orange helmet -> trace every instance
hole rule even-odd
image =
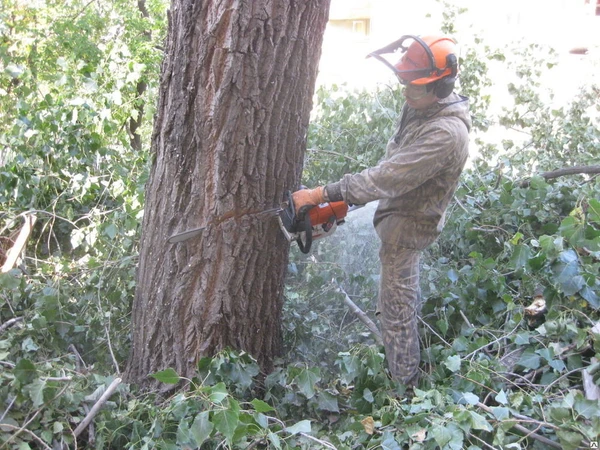
[[[455,43],[451,38],[444,36],[426,36],[421,38],[413,35],[404,35],[398,40],[368,55],[376,58],[392,69],[403,84],[409,83],[419,85],[426,85],[447,77],[454,79],[457,73],[457,63]],[[404,54],[396,64],[391,64],[385,59],[380,56],[384,54],[393,53],[400,49]],[[411,41],[409,46],[404,45],[406,41]]]
[[[448,76],[455,76],[457,70],[456,66],[455,43],[451,38],[443,36],[427,36],[420,38],[413,36],[406,37],[414,39],[398,63],[394,65],[397,75],[406,82],[410,82],[411,84],[422,85],[428,84]]]

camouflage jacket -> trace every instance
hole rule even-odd
[[[432,243],[441,232],[445,222],[445,212],[458,184],[459,178],[468,157],[468,133],[471,127],[471,122],[468,107],[468,99],[453,93],[426,110],[416,110],[405,105],[400,116],[395,133],[388,143],[385,158],[375,166],[356,174],[345,175],[339,182],[327,185],[326,192],[330,200],[343,200],[352,204],[363,204],[379,199],[379,204],[373,219],[376,231],[383,242],[413,249],[423,249]]]

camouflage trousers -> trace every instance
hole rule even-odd
[[[378,310],[387,363],[392,378],[408,386],[414,386],[418,380],[420,357],[420,349],[418,329],[418,317],[421,307],[419,280],[419,266],[421,251],[382,243],[380,254],[381,268],[380,289],[378,305]]]

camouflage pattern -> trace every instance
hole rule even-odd
[[[421,251],[405,248],[383,243],[380,250],[381,270],[381,277],[379,299],[377,308],[388,367],[392,378],[410,386],[416,385],[418,378],[420,358],[419,338],[417,324],[417,316],[420,312],[419,262]]]
[[[468,133],[471,127],[467,99],[454,93],[426,110],[416,110],[405,105],[403,109],[394,135],[387,145],[385,158],[376,166],[355,174],[347,174],[338,182],[326,186],[327,200],[343,200],[352,204],[364,204],[371,201],[380,200],[374,219],[375,228],[382,242],[381,259],[382,269],[379,308],[387,360],[392,376],[401,382],[410,384],[414,382],[420,359],[417,331],[417,312],[419,308],[419,253],[439,236],[445,223],[445,212],[458,184],[459,178],[468,157]]]

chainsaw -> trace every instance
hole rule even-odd
[[[297,214],[291,191],[286,191],[286,197],[280,207],[259,211],[246,211],[238,214],[228,213],[211,221],[207,225],[175,234],[168,239],[168,243],[176,243],[185,241],[201,234],[209,225],[218,224],[230,218],[238,218],[245,215],[276,215],[280,228],[288,242],[296,241],[301,252],[309,253],[314,240],[328,236],[334,233],[337,227],[345,222],[345,218],[348,212],[359,208],[363,205],[349,205],[343,201],[325,203],[309,208],[302,208]]]
[[[285,208],[283,207],[277,217],[281,229],[284,235],[289,242],[296,241],[301,252],[306,254],[310,252],[313,240],[329,236],[334,233],[337,227],[345,222],[345,218],[351,207],[356,210],[355,206],[350,207],[346,202],[342,201],[324,203],[310,208],[303,208],[297,213],[290,190],[286,194]]]

